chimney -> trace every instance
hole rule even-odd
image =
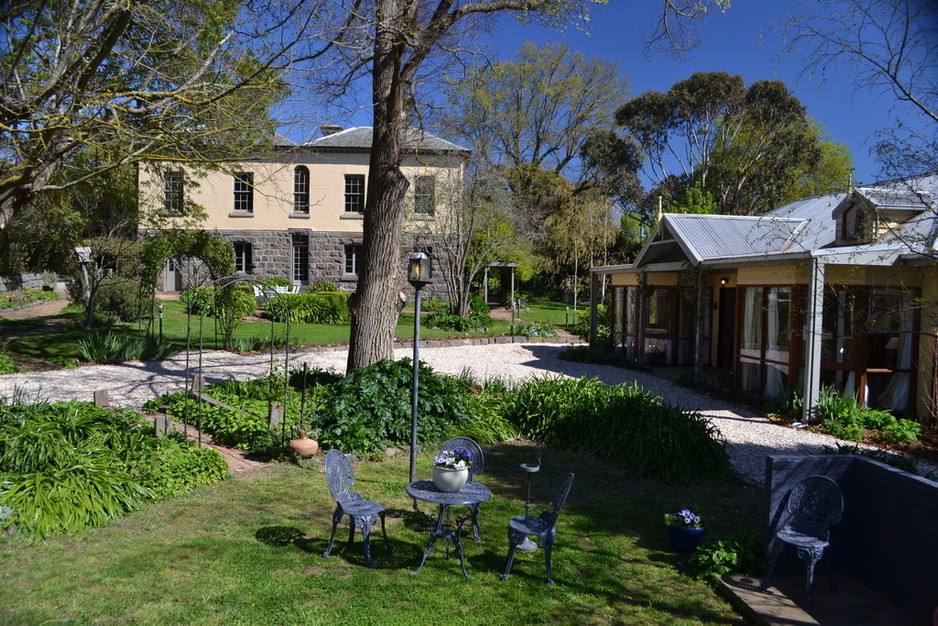
[[[327,124],[319,127],[323,137],[326,137],[337,133],[343,130],[341,126],[333,124]]]

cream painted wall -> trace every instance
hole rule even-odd
[[[735,280],[738,285],[788,285],[807,282],[808,276],[806,265],[790,265],[786,266],[740,267]]]
[[[350,153],[298,154],[289,163],[257,161],[226,165],[223,170],[200,172],[188,167],[162,164],[164,170],[184,170],[195,182],[186,185],[184,192],[187,200],[200,205],[207,214],[206,220],[199,225],[205,229],[284,230],[291,228],[311,228],[318,231],[339,232],[361,232],[362,216],[344,211],[345,174],[368,175],[368,154]],[[445,197],[444,189],[462,176],[463,166],[461,157],[449,155],[427,157],[423,154],[420,161],[412,157],[406,159],[402,167],[403,174],[412,182],[417,175],[437,175],[436,196],[439,211],[446,210],[440,203]],[[153,167],[144,165],[140,168],[139,179],[141,210],[145,211],[162,208],[163,198],[162,174]],[[253,214],[248,215],[233,215],[234,174],[238,172],[254,172]],[[293,179],[295,167],[302,164],[310,169],[310,210],[308,216],[293,215]],[[413,202],[413,183],[407,198],[411,206]]]
[[[616,273],[610,274],[611,284],[613,286],[636,286],[638,283],[638,276],[637,272],[622,272],[620,273]]]

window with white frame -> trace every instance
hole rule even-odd
[[[345,246],[345,274],[357,275],[359,270],[362,252],[362,244],[349,244]]]
[[[253,248],[251,243],[245,242],[237,242],[233,244],[235,260],[235,268],[237,272],[241,272],[247,274],[253,274]]]
[[[182,215],[184,211],[184,185],[183,173],[180,171],[170,171],[165,174],[163,182],[163,204],[164,212],[169,215]]]
[[[296,214],[309,214],[310,206],[310,173],[307,167],[302,165],[295,168],[294,173],[294,201],[293,212]]]
[[[435,189],[436,177],[428,175],[424,175],[415,177],[414,186],[414,203],[415,213],[425,215],[433,215],[435,211]]]
[[[234,194],[233,211],[240,212],[253,213],[253,207],[254,175],[252,172],[239,172],[234,175]]]
[[[347,174],[345,177],[345,212],[363,213],[365,205],[365,176],[357,174]]]

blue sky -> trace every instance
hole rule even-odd
[[[593,57],[616,61],[622,72],[631,78],[632,90],[635,95],[647,90],[667,91],[672,84],[698,71],[722,71],[743,76],[746,85],[763,78],[783,81],[831,137],[847,144],[854,161],[856,182],[864,184],[880,180],[879,167],[870,151],[873,131],[891,125],[891,103],[888,97],[864,91],[855,91],[846,77],[835,77],[824,84],[806,79],[796,82],[802,67],[802,59],[790,57],[776,64],[776,57],[782,46],[781,36],[774,28],[793,13],[792,1],[738,0],[724,13],[713,11],[697,29],[700,45],[680,61],[661,54],[645,55],[641,37],[653,28],[659,1],[610,0],[609,4],[595,7],[592,12],[591,29],[587,34],[568,27],[565,32],[531,25],[521,25],[510,19],[503,19],[489,43],[501,59],[512,58],[522,42],[531,41],[540,44],[559,41],[568,43],[572,49]]]
[[[882,179],[880,168],[871,152],[875,131],[896,125],[896,116],[903,115],[887,94],[855,89],[849,77],[834,75],[823,84],[818,80],[798,79],[803,67],[801,58],[791,56],[778,61],[777,57],[782,48],[782,39],[777,27],[794,14],[794,0],[736,0],[726,12],[712,11],[695,29],[701,45],[680,59],[661,54],[647,55],[641,38],[653,29],[662,0],[609,0],[609,4],[593,6],[589,30],[585,32],[572,27],[561,30],[519,23],[510,15],[499,15],[492,35],[481,36],[478,43],[488,47],[489,57],[511,60],[522,43],[529,41],[542,45],[552,42],[567,42],[572,49],[588,56],[617,62],[622,73],[630,77],[633,95],[649,90],[667,91],[672,84],[698,71],[722,71],[743,76],[746,85],[761,79],[782,80],[832,138],[847,144],[853,158],[855,184],[869,184]],[[371,124],[370,110],[365,106],[348,119],[330,119],[347,125],[367,126]],[[905,118],[903,122],[917,125],[916,118]]]

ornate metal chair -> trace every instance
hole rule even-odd
[[[556,524],[570,491],[575,475],[571,473],[566,475],[555,492],[553,499],[553,508],[536,516],[525,515],[512,518],[508,525],[509,550],[502,580],[507,580],[512,567],[515,550],[528,536],[536,536],[539,543],[545,551],[547,579],[550,584],[554,584],[552,577],[552,550],[556,537]]]
[[[346,514],[350,517],[349,547],[353,542],[355,525],[360,528],[363,536],[364,552],[364,560],[366,567],[371,567],[370,538],[371,529],[380,516],[386,550],[390,553],[392,548],[388,540],[385,525],[385,509],[380,503],[364,499],[359,493],[351,491],[354,481],[353,469],[348,459],[340,450],[328,450],[325,461],[325,472],[328,485],[337,505],[333,515],[332,531],[328,546],[322,557],[327,558],[332,550],[338,524]]]
[[[762,590],[768,587],[780,554],[786,545],[793,546],[807,567],[806,595],[808,604],[813,605],[812,587],[815,568],[829,544],[830,527],[841,520],[844,506],[842,494],[836,482],[825,476],[815,475],[798,482],[787,494],[787,508],[790,518],[776,533],[769,558],[767,575],[760,585]],[[828,567],[828,575],[832,590],[834,586]]]
[[[447,451],[453,451],[462,449],[470,452],[472,461],[472,465],[470,469],[468,481],[473,481],[476,476],[484,473],[484,456],[481,447],[474,439],[467,437],[454,437],[443,443],[440,449],[440,453]],[[468,505],[471,513],[471,518],[473,534],[473,538],[478,543],[482,542],[479,535],[478,512],[479,504]]]

